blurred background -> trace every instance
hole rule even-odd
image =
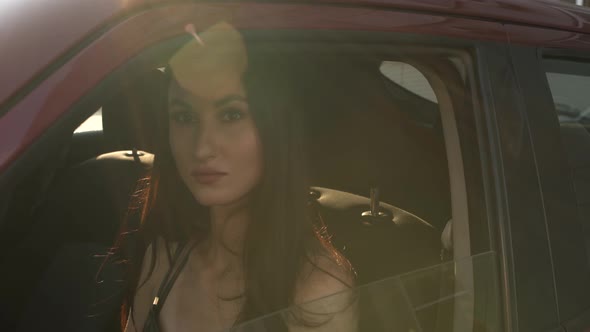
[[[590,7],[590,0],[561,0],[561,1],[570,3],[582,6]]]

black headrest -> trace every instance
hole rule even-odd
[[[102,108],[103,130],[106,145],[109,150],[130,150],[134,148],[146,151],[153,152],[158,110],[165,105],[163,101],[166,94],[166,81],[164,73],[155,69],[138,77],[124,78],[120,83],[120,92],[104,104]]]

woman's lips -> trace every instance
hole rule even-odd
[[[215,171],[193,171],[192,173],[191,171],[191,176],[200,184],[206,185],[211,184],[212,184],[218,181],[227,174],[227,173]]]

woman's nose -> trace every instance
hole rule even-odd
[[[215,157],[216,152],[215,143],[215,132],[214,128],[210,125],[202,122],[195,128],[194,135],[194,139],[195,145],[193,150],[195,158],[199,161],[204,161]]]

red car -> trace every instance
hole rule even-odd
[[[22,0],[0,2],[0,272],[0,325],[4,331],[107,331],[118,327],[121,288],[116,271],[100,268],[108,248],[113,244],[137,182],[152,164],[154,99],[165,91],[155,73],[190,36],[184,28],[191,23],[197,32],[225,20],[241,32],[248,46],[260,54],[277,53],[298,74],[293,83],[305,111],[313,198],[324,218],[335,246],[349,259],[358,275],[359,331],[590,331],[590,129],[572,113],[561,123],[559,109],[582,112],[590,107],[590,10],[553,0],[422,0],[218,1],[111,0],[34,2]],[[281,312],[236,327],[260,332],[265,321],[281,316]],[[95,125],[79,127],[88,119]]]

